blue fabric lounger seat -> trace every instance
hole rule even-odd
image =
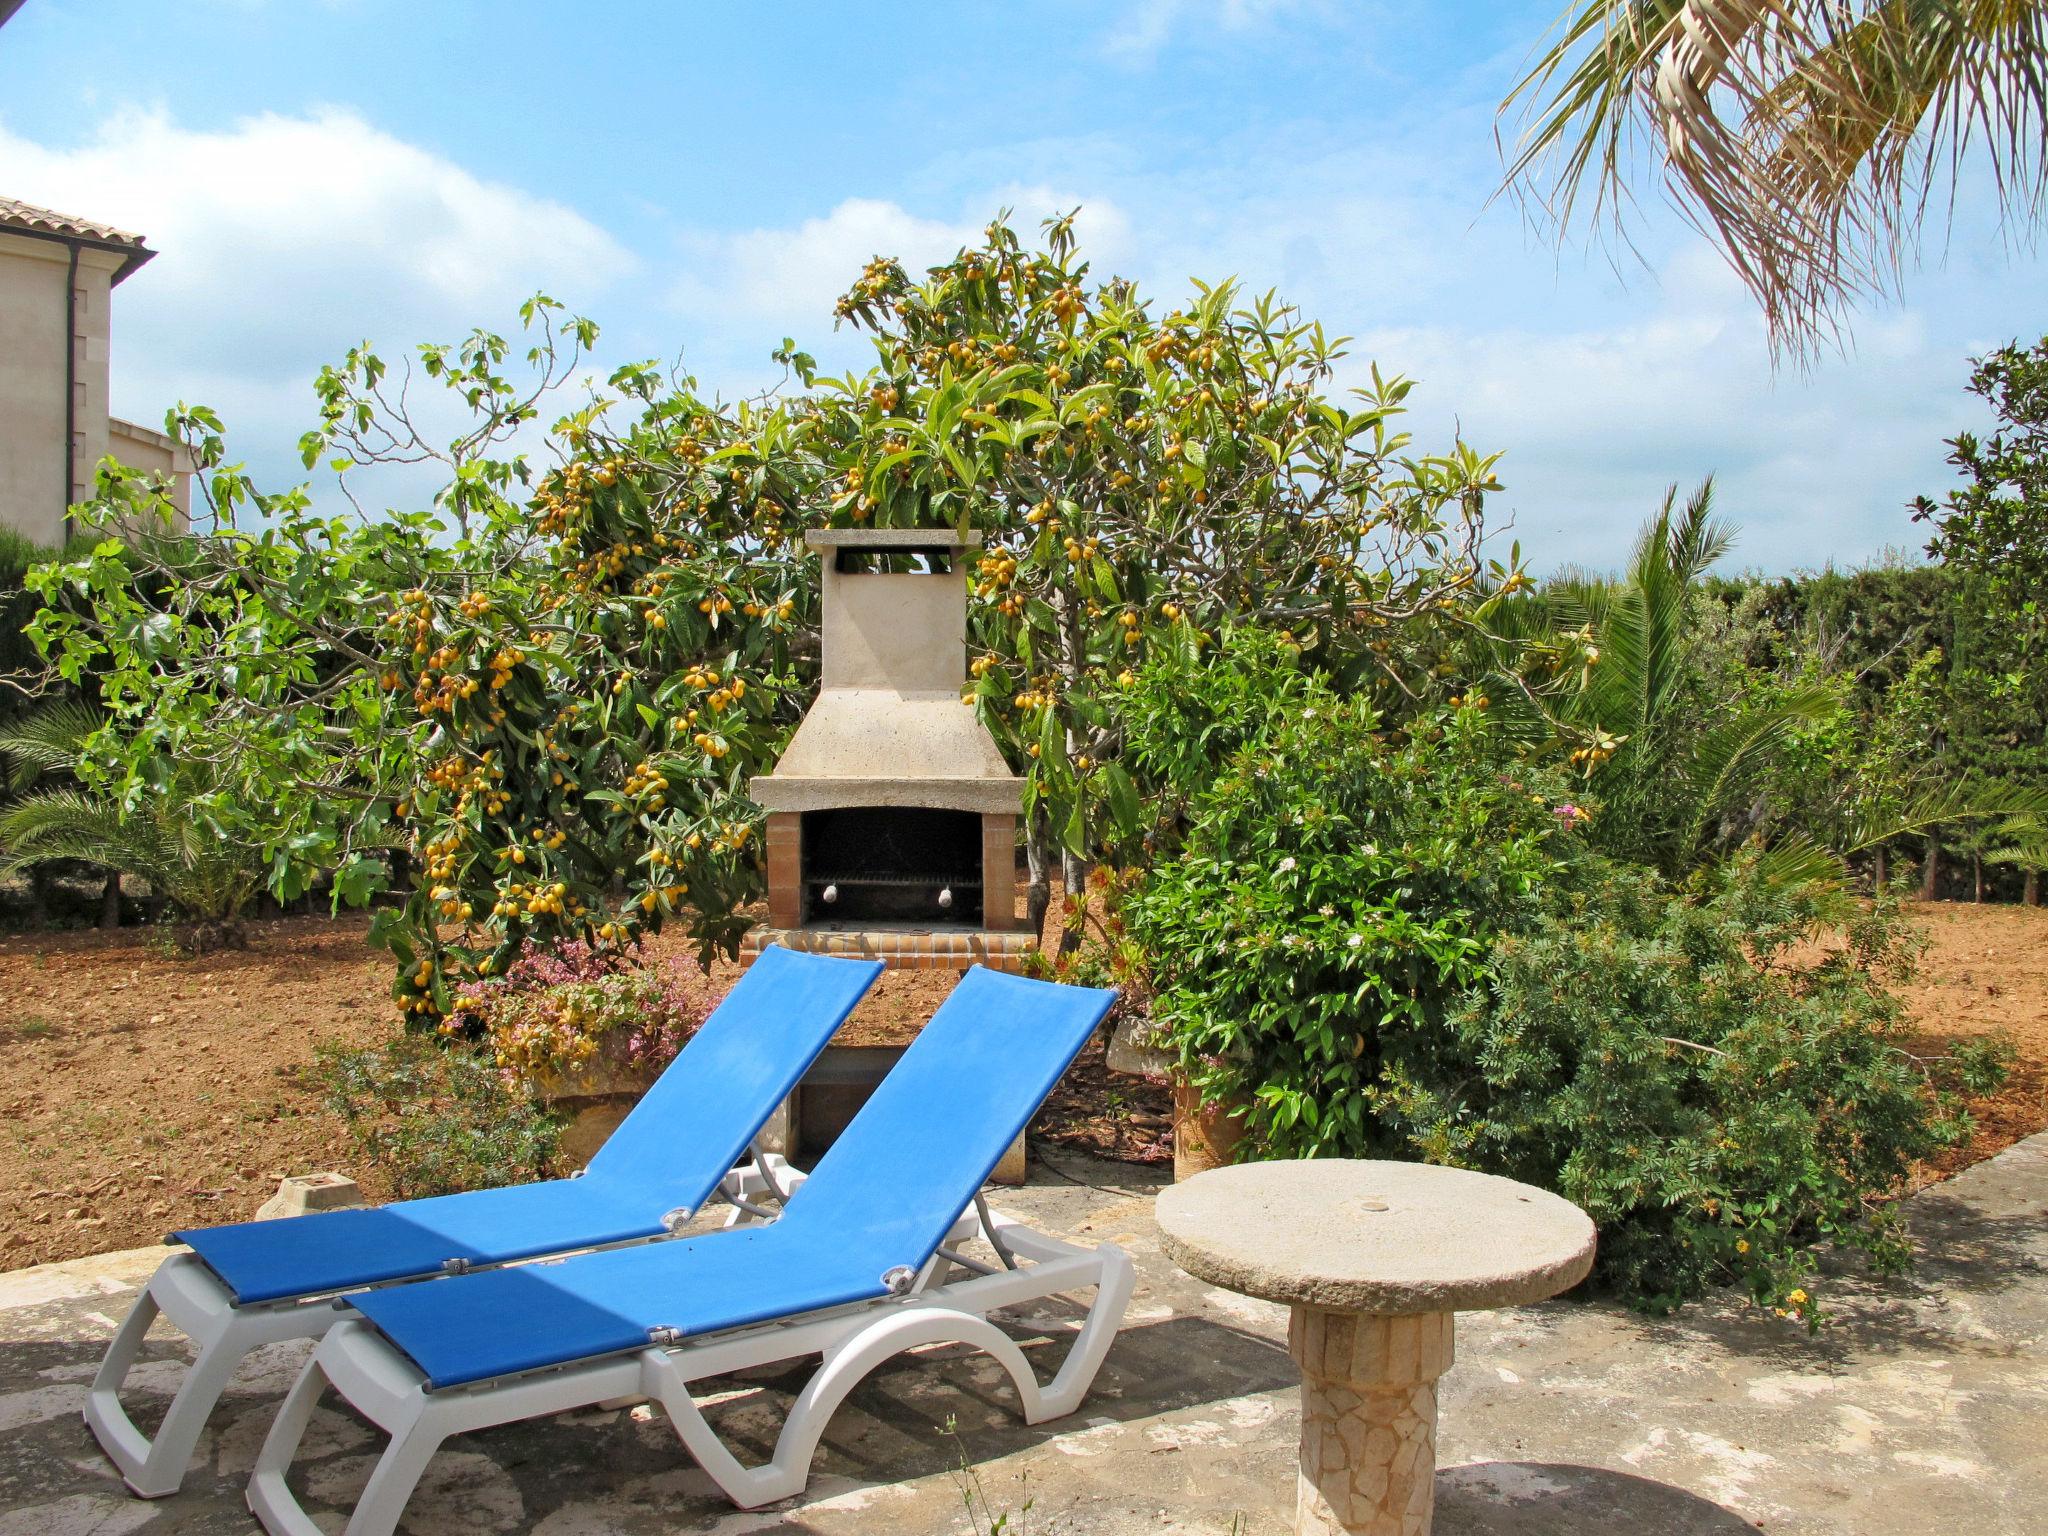
[[[766,949],[669,1068],[601,1147],[582,1176],[269,1222],[252,1222],[177,1233],[245,1305],[365,1286],[462,1267],[473,1267],[661,1235],[666,1213],[700,1208],[879,974],[881,963],[810,956],[774,946]]]
[[[168,1259],[115,1340],[89,1398],[86,1419],[135,1492],[154,1497],[176,1490],[202,1423],[239,1356],[262,1342],[323,1333],[338,1314],[304,1299],[559,1253],[664,1237],[675,1214],[695,1212],[717,1193],[763,1124],[793,1088],[880,973],[880,963],[804,955],[774,946],[764,951],[578,1177],[401,1202],[389,1206],[207,1228],[173,1235],[193,1251]],[[201,1354],[152,1444],[140,1435],[119,1405],[119,1390],[150,1321],[162,1309],[201,1344]],[[229,1328],[217,1314],[242,1321]]]
[[[643,1346],[653,1329],[669,1328],[688,1336],[888,1295],[885,1272],[925,1264],[1112,1003],[1114,993],[1026,980],[976,967],[968,973],[771,1226],[472,1277],[459,1286],[411,1288],[364,1296],[358,1310],[419,1365],[436,1389]]]
[[[867,1353],[905,1349],[904,1329],[981,1344],[1008,1366],[1033,1419],[1071,1410],[1085,1391],[1129,1296],[1129,1259],[1111,1245],[1090,1250],[1032,1233],[981,1206],[980,1187],[1113,1003],[1114,993],[1019,978],[973,968],[771,1224],[494,1270],[432,1285],[378,1290],[356,1299],[361,1316],[324,1340],[272,1430],[251,1485],[251,1505],[273,1532],[294,1536],[315,1528],[285,1487],[284,1474],[317,1396],[330,1383],[395,1437],[348,1529],[353,1533],[389,1531],[434,1446],[446,1434],[623,1394],[659,1396],[690,1449],[735,1500],[751,1507],[801,1488],[822,1418],[866,1368]],[[767,1360],[824,1351],[832,1387],[806,1390],[769,1467],[742,1469],[717,1443],[684,1391],[688,1381],[732,1365],[769,1337]],[[989,1308],[1084,1286],[1098,1289],[1095,1311],[1053,1389],[1041,1390],[1013,1344],[981,1315]],[[1003,1265],[979,1262],[950,1245],[975,1234],[988,1238]]]

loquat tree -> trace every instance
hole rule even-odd
[[[951,526],[979,531],[985,543],[971,594],[972,704],[1025,777],[1033,920],[1044,913],[1055,854],[1068,892],[1081,890],[1091,860],[1145,834],[1147,789],[1123,760],[1119,696],[1154,647],[1208,644],[1227,624],[1269,625],[1344,682],[1413,697],[1431,687],[1428,634],[1477,615],[1476,589],[1512,593],[1526,579],[1481,554],[1496,459],[1456,442],[1439,455],[1415,455],[1396,423],[1412,384],[1372,369],[1366,387],[1340,395],[1333,381],[1345,344],[1270,295],[1249,297],[1234,283],[1196,284],[1187,302],[1161,311],[1127,279],[1092,282],[1069,215],[1046,221],[1042,248],[1030,249],[1000,216],[977,245],[915,280],[898,262],[877,258],[837,306],[840,319],[872,334],[878,362],[861,375],[817,380],[797,423],[799,446],[828,477],[832,521],[871,526]]]

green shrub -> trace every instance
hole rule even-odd
[[[1484,984],[1473,988],[1450,1019],[1446,1052],[1463,1070],[1399,1084],[1387,1099],[1387,1117],[1425,1159],[1509,1174],[1556,1190],[1587,1209],[1601,1229],[1599,1274],[1607,1285],[1651,1309],[1666,1309],[1714,1284],[1738,1283],[1759,1303],[1812,1322],[1816,1248],[1829,1242],[1865,1251],[1880,1270],[1901,1268],[1910,1256],[1896,1203],[1914,1163],[1969,1135],[1957,1089],[1988,1090],[2003,1074],[1998,1045],[1917,1060],[1902,1045],[1901,1006],[1886,984],[1910,967],[1909,935],[1893,913],[1875,910],[1844,934],[1820,933],[1811,899],[1756,877],[1752,860],[1742,859],[1713,888],[1678,893],[1648,872],[1592,859],[1553,889],[1534,928],[1495,940]]]
[[[386,1178],[395,1197],[411,1198],[520,1183],[547,1177],[553,1171],[559,1126],[481,1054],[410,1033],[374,1048],[321,1047],[314,1074],[328,1106],[344,1120],[358,1148]]]
[[[1385,739],[1372,709],[1310,681],[1297,709],[1281,716],[1195,800],[1183,852],[1158,868],[1124,904],[1123,917],[1151,964],[1155,1015],[1190,1076],[1210,1094],[1248,1093],[1253,1141],[1267,1156],[1414,1155],[1401,1128],[1384,1117],[1379,1101],[1398,1082],[1436,1080],[1455,1065],[1446,1017],[1484,973],[1492,934],[1534,921],[1539,887],[1557,863],[1549,844],[1570,837],[1577,807],[1565,815],[1507,760],[1476,707],[1461,708],[1398,744]]]
[[[1184,630],[1171,645],[1162,645],[1120,694],[1119,719],[1126,736],[1126,755],[1135,776],[1152,796],[1153,832],[1171,833],[1190,802],[1210,787],[1224,767],[1246,749],[1265,743],[1275,731],[1305,710],[1328,703],[1328,689],[1301,664],[1301,648],[1270,630],[1234,625],[1211,647]]]
[[[1480,699],[1398,735],[1261,640],[1228,641],[1215,666],[1214,697],[1241,697],[1262,669],[1289,706],[1240,732],[1188,803],[1184,845],[1145,874],[1120,911],[1149,970],[1155,1023],[1205,1094],[1249,1097],[1247,1157],[1393,1157],[1480,1168],[1556,1190],[1586,1208],[1602,1230],[1598,1279],[1638,1304],[1664,1309],[1715,1284],[1740,1283],[1756,1301],[1812,1323],[1815,1252],[1829,1241],[1865,1250],[1881,1268],[1903,1264],[1908,1252],[1894,1204],[1914,1163],[1969,1134],[1958,1093],[1991,1087],[2002,1071],[1997,1047],[1925,1061],[1907,1054],[1893,982],[1911,967],[1910,939],[1894,914],[1878,908],[1839,930],[1828,889],[1764,879],[1754,851],[1722,861],[1684,887],[1597,853],[1583,830],[1591,812],[1561,797],[1556,780],[1515,760]],[[1188,697],[1132,713],[1139,732],[1201,716],[1214,701],[1201,674],[1176,679]],[[1183,761],[1175,776],[1195,786],[1198,769]]]

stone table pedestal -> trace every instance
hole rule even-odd
[[[1427,1536],[1432,1522],[1438,1380],[1454,1360],[1455,1312],[1529,1302],[1566,1290],[1589,1273],[1595,1248],[1593,1224],[1577,1207],[1547,1192],[1494,1176],[1414,1164],[1320,1160],[1247,1164],[1214,1170],[1162,1192],[1156,1210],[1167,1253],[1188,1272],[1222,1288],[1291,1305],[1289,1351],[1303,1373],[1296,1532],[1307,1536]]]

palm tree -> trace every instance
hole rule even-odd
[[[58,859],[81,860],[137,876],[178,907],[191,922],[188,945],[196,950],[243,944],[242,916],[262,885],[264,870],[258,853],[219,831],[206,812],[207,801],[215,788],[213,772],[204,763],[169,763],[132,809],[75,785],[44,788],[24,796],[0,812],[0,874],[10,874]],[[76,764],[86,741],[103,721],[98,710],[76,701],[52,706],[0,734],[0,749],[30,777]]]
[[[1629,566],[1619,582],[1567,575],[1548,594],[1561,627],[1589,631],[1598,639],[1597,664],[1563,707],[1563,720],[1584,734],[1607,808],[1603,838],[1627,843],[1616,850],[1678,876],[1760,831],[1769,805],[1760,790],[1773,753],[1799,728],[1825,718],[1837,707],[1833,694],[1823,687],[1791,685],[1757,699],[1704,698],[1693,659],[1693,588],[1733,543],[1733,530],[1712,516],[1713,485],[1709,479],[1679,509],[1674,488],[1639,536]]]
[[[1708,479],[1679,507],[1675,487],[1642,530],[1625,573],[1617,580],[1568,572],[1500,618],[1506,634],[1495,652],[1487,691],[1509,701],[1508,726],[1524,739],[1574,743],[1603,808],[1594,833],[1608,852],[1678,878],[1711,868],[1739,847],[1759,844],[1758,870],[1768,881],[1847,891],[1848,860],[1898,837],[2007,817],[2005,842],[2023,839],[2026,827],[2048,824],[2048,793],[1996,783],[1930,783],[1906,774],[1856,788],[1836,824],[1808,829],[1788,826],[1772,791],[1781,752],[1801,730],[1828,720],[1842,707],[1837,692],[1820,683],[1783,682],[1758,690],[1730,689],[1701,668],[1696,584],[1731,546],[1734,531],[1712,515],[1713,485]],[[1556,639],[1593,640],[1592,661],[1576,690],[1547,699],[1519,684],[1510,662],[1515,649],[1536,641],[1535,654],[1556,653]]]
[[[1841,310],[1856,298],[1895,289],[1900,265],[1932,203],[1953,198],[1965,161],[1988,181],[2007,226],[2036,224],[2048,199],[2048,160],[2041,151],[2048,118],[2048,5],[2039,0],[1573,0],[1535,63],[1501,108],[1522,113],[1523,129],[1510,154],[1506,180],[1546,222],[1563,231],[1581,212],[1625,235],[1642,138],[1658,148],[1669,189],[1688,218],[1715,241],[1762,305],[1775,350],[1801,355],[1838,330]]]
[[[46,778],[69,775],[78,760],[82,745],[105,720],[101,712],[81,699],[71,698],[48,705],[0,731],[0,764],[5,766],[5,788],[12,796],[21,796]],[[102,904],[101,927],[110,929],[120,926],[121,870],[109,866]],[[27,867],[34,889],[35,922],[38,926],[47,921],[49,861],[39,861]]]

